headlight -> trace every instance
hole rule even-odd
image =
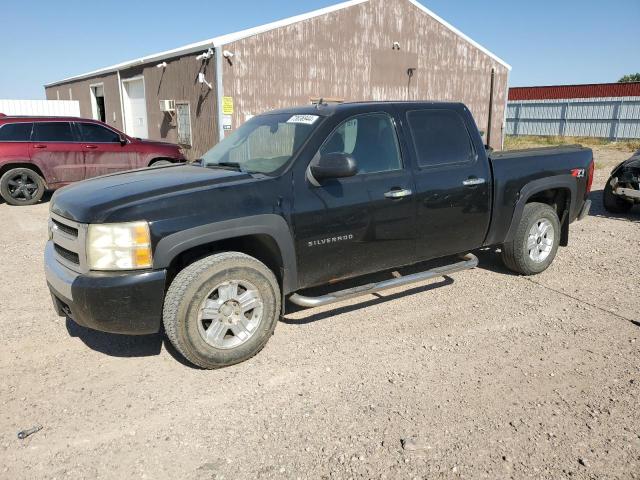
[[[133,270],[150,268],[152,264],[152,258],[150,236],[148,222],[141,221],[128,223],[114,224],[89,224],[87,240],[88,263],[91,270],[107,271],[120,270]]]

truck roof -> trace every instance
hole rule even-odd
[[[351,110],[361,112],[364,107],[370,107],[373,111],[380,105],[393,105],[414,106],[417,108],[428,106],[438,106],[443,108],[459,110],[467,108],[464,104],[457,102],[431,101],[362,101],[358,102],[350,102],[310,105],[306,105],[274,110],[265,113],[275,114],[276,113],[299,114],[326,116],[331,116],[338,113],[347,112]]]

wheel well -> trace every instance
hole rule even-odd
[[[10,170],[16,168],[26,168],[32,170],[42,177],[46,185],[46,180],[42,172],[38,166],[32,163],[17,163],[11,163],[0,166],[0,178],[5,173]]]
[[[155,158],[153,158],[148,164],[148,166],[152,166],[155,163],[159,161],[168,161],[172,163],[175,163],[175,160],[171,158],[159,157]]]
[[[561,227],[561,233],[560,246],[568,246],[569,221],[569,217],[571,202],[571,194],[569,190],[565,188],[554,188],[535,193],[527,199],[526,203],[530,203],[535,202],[540,203],[544,203],[552,207],[556,212],[560,221]]]
[[[244,253],[253,257],[265,264],[275,275],[281,287],[283,278],[283,262],[280,250],[277,243],[271,236],[263,234],[255,234],[216,241],[194,247],[181,253],[172,260],[167,272],[167,287],[178,273],[187,266],[194,262],[212,254],[227,251],[231,251]]]

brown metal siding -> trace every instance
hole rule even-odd
[[[177,142],[177,126],[175,117],[160,111],[159,100],[174,100],[178,102],[188,102],[190,107],[192,139],[192,145],[184,147],[186,156],[190,159],[198,158],[217,142],[217,128],[216,97],[214,89],[210,90],[206,85],[198,83],[198,74],[201,70],[206,76],[208,82],[215,85],[214,59],[207,62],[197,61],[194,54],[165,60],[167,64],[167,68],[156,68],[157,63],[141,65],[120,71],[121,81],[142,75],[144,79],[147,110],[148,133],[150,139]],[[89,85],[104,82],[107,123],[124,131],[120,98],[120,92],[118,88],[117,73],[106,75],[62,84],[46,88],[47,99],[56,99],[58,91],[61,100],[69,100],[69,88],[72,89],[72,98],[80,102],[81,117],[92,117]]]
[[[312,97],[337,98],[348,100],[395,100],[412,99],[461,101],[468,105],[482,131],[487,127],[491,68],[496,70],[493,113],[492,146],[500,148],[507,89],[507,68],[405,0],[369,0],[371,1],[237,41],[224,47],[236,54],[231,63],[223,61],[223,94],[235,98],[234,128],[244,121],[246,116],[295,104],[307,104]],[[417,68],[409,85],[407,68]],[[393,43],[400,42],[400,50],[393,50]]]
[[[184,148],[185,152],[189,159],[198,158],[217,142],[217,123],[215,85],[215,63],[213,58],[207,62],[197,61],[196,54],[163,60],[167,63],[167,68],[157,68],[157,63],[146,65],[137,69],[126,70],[121,72],[121,78],[125,79],[143,74],[145,82],[145,91],[149,132],[150,138],[177,143],[177,123],[175,115],[170,115],[160,111],[159,101],[163,99],[189,103],[190,107],[192,138],[193,145]],[[206,85],[198,83],[198,72],[204,72],[207,80],[215,88],[210,90]]]
[[[47,100],[54,100],[58,99],[56,92],[59,92],[59,100],[68,100],[72,99],[79,101],[81,116],[87,118],[93,118],[90,93],[90,85],[103,83],[104,87],[105,103],[106,123],[120,130],[123,130],[122,116],[117,77],[117,73],[111,73],[106,75],[94,77],[78,81],[66,83],[50,87],[45,88],[46,96]],[[71,98],[69,94],[71,88]]]

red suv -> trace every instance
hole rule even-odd
[[[79,118],[59,117],[13,117],[0,114],[0,196],[8,203],[14,205],[32,205],[39,201],[46,190],[52,190],[73,182],[115,172],[184,161],[184,157],[178,145],[163,142],[135,139],[99,121]]]

